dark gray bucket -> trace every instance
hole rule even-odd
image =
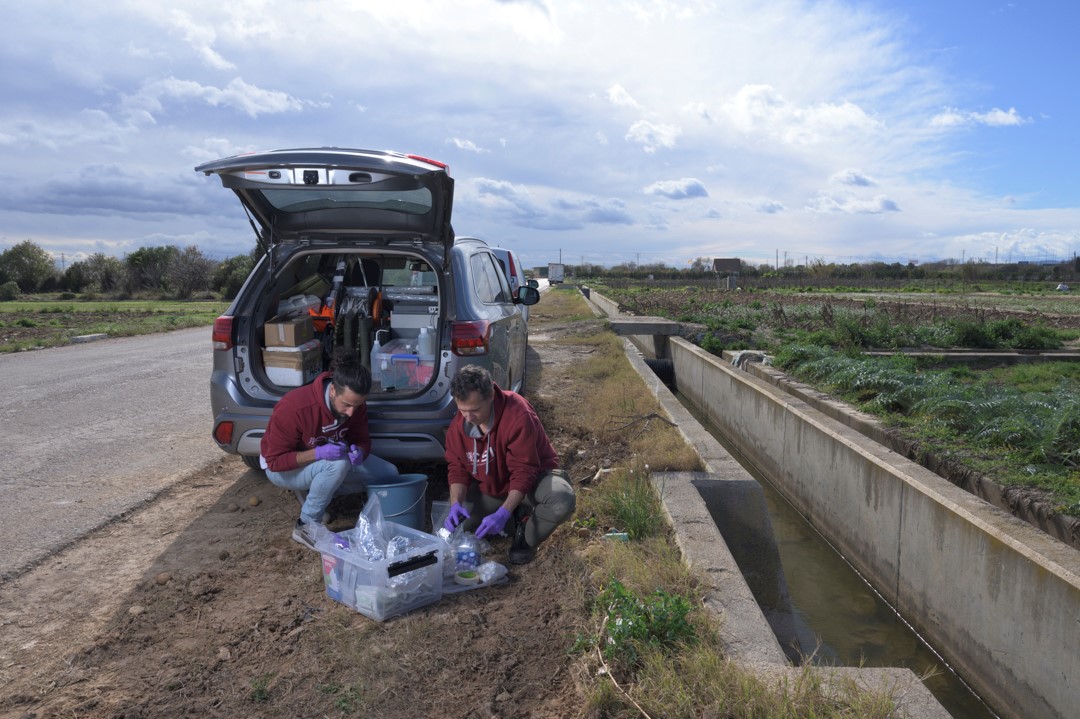
[[[424,474],[403,474],[396,477],[382,479],[375,483],[367,485],[368,496],[378,496],[384,519],[424,532],[425,496],[428,477]]]

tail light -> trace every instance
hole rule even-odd
[[[454,354],[461,356],[474,356],[488,354],[490,342],[490,321],[468,321],[466,322],[454,322],[451,326],[451,348]]]
[[[233,316],[223,315],[216,319],[213,326],[212,337],[212,346],[214,350],[228,350],[232,348],[233,344]]]
[[[234,427],[233,421],[225,421],[218,424],[213,431],[213,438],[221,445],[226,446],[231,445]]]

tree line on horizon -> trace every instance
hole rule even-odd
[[[934,280],[966,282],[991,281],[1014,281],[1021,282],[1044,281],[1073,281],[1080,276],[1080,256],[1050,264],[1023,262],[997,264],[973,260],[962,262],[950,260],[926,263],[887,263],[882,261],[843,263],[826,262],[822,259],[811,259],[802,264],[791,262],[780,267],[765,263],[756,265],[744,260],[740,262],[739,279],[767,282],[773,284],[828,284],[861,283],[879,281],[892,283]],[[623,263],[609,267],[589,264],[564,264],[566,275],[577,279],[590,278],[676,280],[711,280],[731,274],[727,272],[714,273],[712,258],[698,257],[691,261],[685,269],[659,263],[651,264]],[[537,268],[539,276],[546,276],[546,267]]]
[[[59,270],[52,255],[31,240],[26,240],[0,253],[0,300],[15,300],[19,295],[56,292],[77,294],[98,293],[116,298],[152,295],[181,299],[200,297],[233,299],[264,250],[258,245],[249,252],[218,261],[206,256],[197,246],[179,247],[172,245],[140,248],[120,258],[99,252]],[[774,285],[883,282],[938,280],[971,282],[999,280],[1012,281],[1074,281],[1080,274],[1080,256],[1051,265],[1024,262],[1004,264],[971,261],[960,263],[949,261],[921,264],[892,262],[828,263],[821,259],[778,267],[768,264],[755,265],[742,260],[739,274],[740,282],[750,280]],[[569,278],[681,280],[703,281],[717,278],[711,257],[697,257],[685,269],[659,264],[622,263],[611,267],[587,264],[565,264]],[[534,273],[545,277],[547,266],[534,269]]]
[[[140,248],[120,258],[99,253],[72,263],[61,270],[56,267],[53,256],[31,240],[26,240],[0,253],[0,299],[14,299],[21,294],[63,292],[74,293],[99,293],[117,297],[151,294],[181,299],[210,295],[233,299],[254,266],[258,256],[258,249],[220,261],[207,257],[196,245],[183,248],[172,245]]]

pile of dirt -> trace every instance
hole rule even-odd
[[[65,716],[146,719],[185,716],[341,717],[363,715],[394,719],[477,717],[559,718],[584,715],[579,658],[570,650],[584,622],[583,600],[570,558],[592,539],[568,523],[543,545],[532,565],[511,568],[509,584],[447,596],[430,606],[379,624],[326,598],[318,556],[289,540],[299,506],[291,494],[277,489],[235,457],[224,457],[150,504],[89,537],[1,589],[0,716],[24,719]],[[623,444],[570,420],[590,395],[566,369],[589,348],[580,342],[581,327],[553,323],[541,304],[533,308],[527,390],[576,484],[624,457]],[[445,477],[433,471],[428,500],[446,497]],[[348,522],[358,507],[344,499],[332,507]],[[504,562],[509,540],[497,539],[490,558]]]

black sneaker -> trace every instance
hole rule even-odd
[[[518,520],[512,544],[509,550],[508,557],[510,563],[516,565],[522,565],[530,563],[534,559],[536,552],[536,548],[529,545],[525,537],[525,527],[528,517]]]

